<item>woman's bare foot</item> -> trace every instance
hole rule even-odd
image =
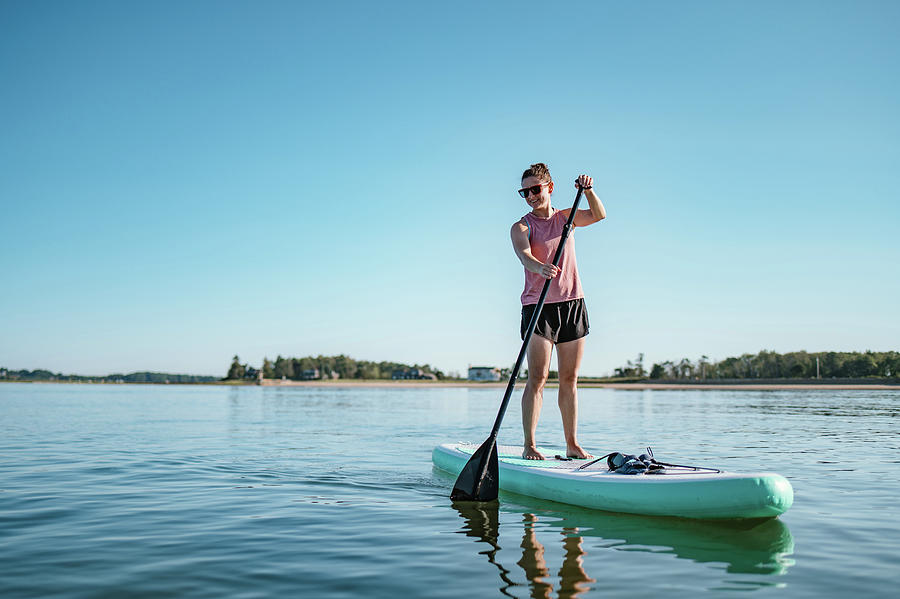
[[[529,460],[543,460],[546,458],[533,446],[525,446],[522,455],[523,458]]]
[[[578,444],[577,444],[567,446],[567,457],[578,459],[586,459],[591,458],[594,456],[581,448]]]

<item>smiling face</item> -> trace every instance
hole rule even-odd
[[[549,211],[553,184],[552,180],[546,179],[536,176],[527,176],[522,179],[522,189],[528,190],[525,200],[533,211]],[[536,194],[530,191],[535,187],[540,187],[540,191]]]

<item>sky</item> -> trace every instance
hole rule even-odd
[[[898,2],[411,2],[40,2],[3,0],[0,11],[0,367],[95,375],[139,370],[224,375],[233,355],[257,367],[265,357],[345,354],[360,360],[413,362],[463,374],[469,365],[512,366],[521,344],[518,332],[523,272],[509,242],[509,227],[529,209],[517,193],[521,172],[532,162],[546,162],[555,180],[554,206],[571,206],[577,174],[590,174],[609,218],[573,234],[591,324],[581,374],[600,376],[643,353],[645,363],[772,351],[883,351],[900,349],[900,43]]]

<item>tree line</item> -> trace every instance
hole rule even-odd
[[[446,378],[443,372],[426,364],[409,365],[397,362],[385,361],[377,362],[354,359],[342,354],[337,356],[309,356],[298,358],[277,356],[274,361],[264,357],[262,366],[258,369],[245,363],[241,363],[239,356],[234,355],[225,380],[257,379],[261,371],[263,379],[277,379],[302,380],[312,378],[369,379],[391,379],[395,372],[429,374],[433,375],[438,379]]]
[[[90,376],[56,373],[44,369],[26,370],[9,370],[5,368],[0,368],[0,380],[37,382],[93,382],[116,383],[207,383],[219,381],[219,377],[149,372],[138,372],[127,374],[112,374],[104,376]]]
[[[719,361],[711,361],[705,354],[695,361],[686,358],[676,361],[669,360],[653,364],[649,372],[644,369],[643,354],[639,354],[635,361],[629,360],[626,365],[615,369],[616,377],[678,380],[695,379],[777,379],[852,378],[900,378],[900,352],[811,352],[802,351],[780,354],[776,352],[763,350],[756,354],[744,354],[738,357],[729,357]]]

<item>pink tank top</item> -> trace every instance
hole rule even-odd
[[[548,263],[552,261],[559,243],[563,229],[567,219],[562,211],[556,210],[549,218],[543,219],[529,212],[523,217],[527,225],[532,255],[541,262]],[[574,244],[574,226],[569,235],[559,263],[560,273],[551,282],[545,302],[552,303],[568,301],[584,297],[578,274]],[[525,269],[525,287],[520,299],[523,305],[537,304],[546,278]]]

